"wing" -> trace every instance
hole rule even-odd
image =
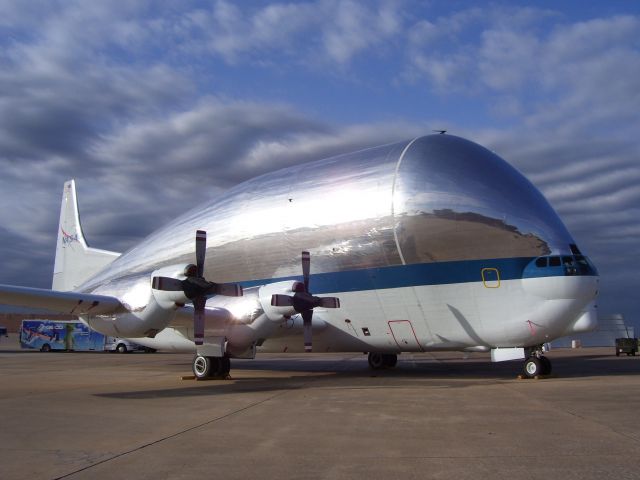
[[[75,315],[100,315],[126,312],[127,310],[116,297],[73,292],[63,292],[52,290],[6,285],[0,285],[0,304],[47,309],[57,312]]]

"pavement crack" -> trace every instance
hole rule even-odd
[[[59,480],[67,478],[100,465],[145,449],[190,432],[225,419],[253,408],[285,394],[290,391],[284,390],[266,398],[225,414],[206,421],[163,437],[109,457],[73,471],[61,476],[55,477],[51,480]]]

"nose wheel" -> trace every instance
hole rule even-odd
[[[531,378],[542,375],[549,375],[552,370],[552,366],[550,360],[546,357],[542,355],[538,356],[532,354],[525,362],[523,370],[526,377]]]

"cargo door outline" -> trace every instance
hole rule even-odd
[[[390,320],[388,323],[391,333],[396,343],[401,351],[424,351],[416,335],[411,321],[407,320]]]

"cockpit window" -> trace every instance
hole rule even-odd
[[[583,256],[575,256],[576,263],[579,265],[584,266],[588,266],[589,264],[585,257]]]
[[[537,259],[536,258],[535,266],[541,268],[547,267],[547,257],[541,257]]]
[[[563,255],[561,256],[539,257],[530,263],[525,270],[523,278],[531,277],[553,275],[553,276],[562,275],[566,276],[585,275],[598,275],[598,272],[588,258],[582,255]]]
[[[552,267],[557,267],[561,266],[560,257],[556,257],[549,257],[549,266]]]

